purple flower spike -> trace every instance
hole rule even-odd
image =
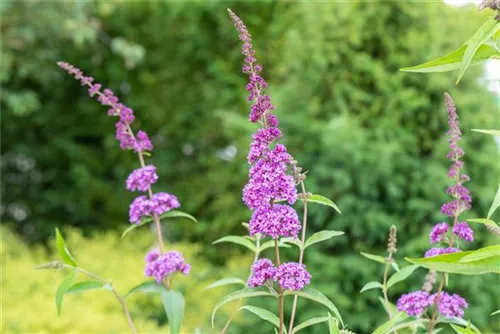
[[[150,252],[146,258],[145,276],[150,277],[154,277],[159,285],[161,284],[165,278],[174,273],[178,271],[185,275],[189,274],[191,266],[185,262],[183,257],[181,253],[177,251],[170,251],[160,256],[157,252]]]
[[[269,236],[274,239],[281,237],[290,237],[295,238],[299,233],[301,226],[299,219],[295,210],[291,206],[275,204],[272,208],[267,206],[258,208],[253,214],[251,220],[249,221],[250,235],[255,235],[256,233],[260,233],[264,236]]]
[[[444,236],[448,231],[449,227],[447,223],[443,222],[435,225],[430,234],[430,242],[432,243],[436,243],[442,241]]]
[[[259,287],[264,285],[268,281],[274,281],[276,278],[276,269],[273,264],[271,260],[264,258],[258,260],[253,264],[251,268],[252,274],[249,279],[247,283],[248,287]]]
[[[126,183],[127,189],[131,191],[135,191],[139,190],[144,192],[148,190],[152,184],[153,184],[158,180],[158,176],[156,173],[156,166],[149,165],[136,170],[131,173],[127,179]]]
[[[292,262],[288,262],[283,264],[279,266],[276,275],[276,279],[280,285],[283,290],[287,290],[300,291],[306,286],[310,284],[311,275],[306,269],[305,265],[297,263]]]
[[[471,242],[474,240],[474,233],[473,231],[466,222],[458,222],[460,223],[456,223],[452,230],[453,234],[466,241]]]
[[[453,247],[449,247],[447,248],[432,248],[425,252],[427,253],[424,254],[424,258],[426,258],[444,254],[449,254],[459,252],[462,250]]]
[[[449,317],[453,317],[462,318],[464,315],[464,309],[468,307],[468,304],[465,299],[460,296],[456,294],[452,295],[446,292],[440,292],[437,304],[438,310],[440,314]],[[438,293],[434,293],[430,298],[433,304],[434,304],[437,298]]]
[[[410,316],[416,316],[418,317],[424,313],[424,312],[432,303],[431,299],[428,292],[424,291],[416,291],[409,293],[405,294],[400,297],[397,302],[397,309],[406,313]]]

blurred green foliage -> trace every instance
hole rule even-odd
[[[205,259],[219,266],[227,262],[228,254],[240,251],[229,245],[209,246],[212,241],[224,235],[245,233],[239,222],[248,220],[250,214],[239,197],[247,176],[246,155],[251,134],[257,127],[246,120],[249,108],[245,96],[239,40],[224,8],[231,7],[248,25],[280,119],[288,149],[308,171],[307,190],[332,198],[344,212],[341,216],[325,207],[314,207],[310,215],[309,232],[325,229],[344,230],[346,236],[316,247],[305,256],[315,287],[335,301],[351,329],[365,334],[385,317],[375,291],[359,294],[360,287],[381,273],[381,268],[358,255],[360,250],[383,254],[389,227],[393,224],[399,228],[399,257],[420,255],[428,245],[428,231],[433,224],[444,219],[438,208],[447,200],[446,117],[442,92],[449,90],[458,105],[464,134],[465,160],[474,202],[470,217],[486,215],[500,174],[498,164],[493,163],[499,151],[491,137],[469,132],[470,128],[498,127],[500,120],[493,98],[478,81],[482,68],[472,68],[459,87],[453,87],[454,74],[421,75],[399,72],[399,68],[416,64],[458,47],[484,20],[488,13],[449,7],[442,3],[354,2],[272,2],[119,2],[6,2],[2,3],[2,159],[2,219],[15,222],[10,224],[29,241],[46,240],[55,226],[72,225],[86,233],[127,226],[127,205],[135,195],[125,192],[124,179],[138,164],[134,155],[119,150],[114,138],[113,120],[106,117],[106,110],[90,99],[80,85],[56,67],[55,62],[62,59],[74,64],[113,90],[137,113],[136,125],[149,132],[156,147],[150,162],[158,166],[160,179],[155,188],[177,194],[184,210],[198,217],[200,224],[169,223],[168,239],[202,242]],[[467,315],[484,331],[500,332],[500,327],[488,315],[499,307],[495,276],[488,275],[480,277],[456,277],[449,288],[468,298],[470,305]],[[419,270],[406,284],[395,285],[392,297],[421,285],[425,272]],[[320,311],[299,301],[298,323]],[[478,226],[476,246],[488,243],[485,232]],[[283,257],[294,260],[296,252],[288,249]],[[322,329],[312,327],[309,333],[322,333]],[[240,325],[242,332],[251,328]]]

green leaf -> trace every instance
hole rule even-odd
[[[168,290],[161,293],[161,298],[167,317],[169,325],[170,330],[170,334],[179,334],[183,319],[184,315],[185,303],[184,298],[182,294],[176,291],[172,290]]]
[[[234,292],[224,297],[216,304],[212,313],[211,319],[212,327],[214,328],[215,315],[218,309],[229,302],[245,298],[250,298],[262,296],[266,296],[277,297],[264,288],[244,288]]]
[[[492,204],[489,210],[487,218],[490,219],[493,214],[498,208],[500,205],[500,183],[499,186]]]
[[[343,321],[341,316],[336,306],[325,296],[320,292],[311,288],[307,287],[300,291],[294,291],[288,290],[284,292],[284,295],[295,295],[312,300],[325,306],[336,316],[343,326]]]
[[[58,228],[55,229],[56,233],[56,247],[61,258],[65,263],[72,266],[77,267],[77,263],[76,262],[67,248],[64,239],[61,234]]]
[[[241,284],[245,286],[247,284],[242,279],[234,277],[227,277],[229,278],[224,278],[216,281],[211,284],[204,289],[204,290],[208,290],[214,288],[226,285],[235,284]]]
[[[395,270],[395,271],[399,271],[400,270],[398,265],[396,261],[393,259],[392,258],[390,263],[391,265]]]
[[[197,223],[197,220],[193,216],[181,211],[177,210],[174,210],[166,212],[159,216],[160,220],[160,221],[167,218],[186,218],[196,223]],[[139,224],[132,224],[122,233],[121,237],[123,237],[133,230],[154,221],[154,218],[150,217],[146,217],[148,218],[143,218]]]
[[[261,252],[269,248],[271,248],[275,246],[275,244],[274,240],[270,240],[263,243],[259,248],[259,249]],[[286,244],[284,238],[280,240],[278,244],[278,247],[283,248],[290,248],[290,245]]]
[[[338,324],[338,320],[337,319],[333,317],[331,313],[328,313],[328,320],[329,334],[341,334]]]
[[[405,267],[391,276],[387,282],[387,290],[395,284],[404,280],[410,276],[418,267],[417,265],[411,265]]]
[[[477,30],[469,42],[463,56],[458,77],[456,83],[458,84],[466,70],[472,61],[475,55],[479,48],[495,34],[500,28],[500,21],[497,21],[495,17],[491,17]]]
[[[401,71],[410,72],[428,73],[433,72],[444,72],[456,70],[460,68],[461,64],[467,45],[463,45],[458,49],[440,58],[412,67],[402,68]],[[481,45],[475,54],[471,65],[475,65],[480,63],[494,56],[494,55],[498,55],[498,51],[490,46],[486,45]]]
[[[391,302],[386,303],[386,302],[382,297],[378,297],[379,300],[387,314],[392,316],[393,315],[398,313],[399,312],[394,304],[390,303]],[[404,319],[408,317],[404,312],[400,317],[402,319]]]
[[[490,129],[472,129],[472,131],[483,133],[491,135],[498,137],[500,137],[500,130]]]
[[[480,334],[481,332],[476,326],[469,321],[459,318],[453,317],[455,318],[446,317],[442,317],[444,318],[440,318],[439,321],[441,323],[445,323],[454,324],[462,326],[467,327],[475,331],[475,333],[476,333]]]
[[[395,324],[397,320],[401,317],[402,313],[403,312],[399,312],[391,319],[376,329],[372,334],[383,334],[389,331]]]
[[[326,317],[314,317],[310,319],[305,321],[298,325],[293,329],[292,334],[297,332],[305,328],[310,326],[328,321],[328,317],[324,316]]]
[[[493,312],[489,315],[492,316],[498,314],[500,314],[500,309],[498,310]]]
[[[69,288],[66,293],[79,293],[84,292],[90,290],[100,289],[111,290],[111,287],[109,283],[101,282],[103,281],[93,280],[88,280],[76,283]]]
[[[408,328],[408,327],[413,329],[424,326],[424,322],[425,323],[429,321],[426,319],[422,319],[422,318],[414,320],[411,318],[407,318],[409,317],[405,315],[407,314],[403,314],[402,317],[404,316],[408,319],[401,320],[403,321],[397,323],[392,329],[393,332],[396,331],[396,334],[399,329]],[[437,330],[433,330],[433,334],[437,333]],[[397,314],[397,310],[396,312],[393,314]]]
[[[380,283],[376,281],[372,281],[364,285],[360,292],[361,293],[362,293],[369,290],[378,288],[382,289],[383,287],[384,286]]]
[[[476,334],[476,332],[468,328],[461,327],[453,324],[450,324],[450,325],[455,332],[459,334]]]
[[[59,286],[56,292],[56,297],[55,295],[57,311],[58,316],[60,315],[62,307],[63,298],[65,293],[70,289],[73,284],[74,279],[76,275],[76,271],[72,271],[65,277]]]
[[[460,252],[449,254],[445,254],[427,258],[418,258],[416,259],[406,258],[406,260],[414,264],[430,269],[446,273],[450,273],[468,275],[476,275],[488,273],[500,273],[500,256],[494,256],[473,261],[465,262],[460,262],[461,259],[473,253],[475,251],[468,251],[466,252]]]
[[[152,281],[147,281],[142,283],[135,286],[131,289],[125,294],[124,298],[126,298],[133,294],[137,292],[150,293],[155,293],[159,294],[164,291],[167,291],[166,287],[157,283],[155,280],[150,280]]]
[[[467,222],[478,223],[498,227],[498,224],[493,221],[489,219],[479,218],[475,218],[473,219],[467,219]]]
[[[254,244],[249,240],[243,237],[239,236],[225,236],[212,243],[215,244],[223,242],[228,242],[238,244],[248,248],[249,249],[254,252],[256,252],[256,248]]]
[[[247,305],[248,306],[244,306],[240,307],[238,311],[239,311],[243,309],[248,311],[260,317],[260,318],[269,322],[275,326],[279,328],[280,325],[279,318],[271,312],[265,309],[259,307]]]
[[[301,241],[297,238],[282,238],[281,241],[285,243],[289,243],[294,245],[298,247],[300,248],[298,249],[303,249],[304,246]]]
[[[340,231],[328,230],[323,230],[314,234],[306,240],[305,244],[304,249],[316,243],[322,242],[323,241],[328,240],[334,237],[339,236],[344,234],[344,232]]]
[[[387,263],[385,258],[379,255],[370,254],[368,253],[360,252],[360,254],[366,258],[367,258],[374,261],[385,264],[386,263]]]
[[[341,214],[341,212],[337,205],[334,202],[327,198],[323,196],[319,195],[314,195],[312,194],[307,197],[307,202],[311,202],[320,204],[332,207],[335,210],[339,213]]]
[[[496,245],[492,246],[489,246],[473,251],[469,254],[463,257],[458,261],[462,263],[463,263],[481,260],[484,259],[496,256],[499,257],[500,255],[500,245]]]

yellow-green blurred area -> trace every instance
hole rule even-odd
[[[57,317],[55,298],[55,293],[58,286],[69,271],[63,268],[60,272],[53,269],[34,270],[39,265],[59,258],[51,255],[55,252],[55,247],[45,248],[41,246],[29,247],[9,229],[1,227],[2,245],[1,249],[2,263],[2,333],[125,333],[130,331],[119,303],[110,290],[91,291],[80,294],[68,294],[64,296],[61,315]],[[67,230],[66,242],[73,253],[77,255],[77,259],[80,266],[111,281],[120,294],[124,295],[133,287],[147,279],[143,276],[145,262],[144,254],[150,250],[152,233],[147,231],[137,232],[122,239],[115,233],[102,233],[90,238],[84,238],[75,230]],[[252,259],[248,256],[229,256],[226,266],[222,268],[215,268],[205,261],[201,245],[192,243],[176,243],[167,245],[167,250],[174,249],[181,251],[186,260],[193,268],[188,278],[181,275],[176,276],[172,287],[184,294],[186,301],[186,309],[183,333],[194,333],[198,330],[203,333],[212,333],[210,325],[210,315],[216,301],[229,292],[224,287],[205,291],[206,287],[224,273],[231,272],[244,278]],[[140,333],[169,333],[162,304],[158,295],[146,293],[137,293],[127,298],[127,303],[136,327]],[[78,281],[90,279],[83,274],[78,274]],[[223,310],[219,315],[224,318],[228,316]],[[242,320],[238,315],[235,320],[236,325]]]
[[[138,194],[125,190],[125,179],[139,164],[136,154],[120,150],[115,135],[115,119],[72,77],[57,67],[56,61],[70,62],[114,93],[135,112],[134,129],[147,131],[155,148],[146,163],[156,165],[159,177],[152,190],[176,194],[183,210],[197,218],[198,224],[181,219],[162,221],[167,246],[181,250],[193,269],[188,277],[176,277],[175,284],[187,297],[185,333],[211,333],[210,312],[221,296],[237,287],[203,290],[210,283],[222,277],[248,278],[251,255],[242,247],[226,243],[211,244],[222,236],[248,234],[240,222],[248,222],[252,214],[240,198],[250,170],[246,158],[252,134],[259,126],[248,122],[247,78],[242,72],[241,43],[226,10],[229,6],[247,24],[254,46],[283,134],[282,142],[307,173],[307,191],[332,199],[342,210],[341,216],[327,206],[309,205],[307,236],[322,230],[344,231],[346,235],[309,247],[304,257],[312,278],[311,285],[335,303],[349,329],[362,334],[370,332],[388,319],[378,300],[380,290],[358,293],[367,282],[382,280],[383,266],[360,256],[360,251],[385,256],[389,227],[394,224],[398,230],[397,261],[402,268],[406,257],[418,258],[429,248],[429,232],[434,224],[446,220],[439,207],[448,200],[447,120],[443,94],[447,90],[457,103],[463,140],[465,171],[472,180],[467,183],[473,199],[472,208],[462,219],[486,217],[500,179],[499,150],[494,138],[470,129],[500,129],[499,97],[490,92],[484,65],[470,67],[457,87],[455,72],[426,74],[400,72],[401,68],[435,59],[460,47],[493,12],[477,10],[475,6],[454,7],[441,2],[380,1],[322,2],[262,1],[177,1],[1,1],[1,134],[2,304],[2,329],[7,333],[127,333],[128,328],[117,301],[105,290],[65,296],[61,317],[57,317],[54,296],[64,274],[51,270],[34,270],[37,264],[57,259],[53,246],[56,226],[67,238],[68,247],[83,267],[111,280],[121,293],[144,281],[144,256],[155,246],[156,236],[145,226],[119,238],[128,225],[128,206]],[[489,315],[500,307],[499,278],[492,274],[477,276],[450,275],[448,291],[460,294],[470,303],[464,315],[485,333],[500,333],[499,317]],[[168,332],[168,323],[158,296],[138,293],[128,301],[140,332]],[[240,311],[227,334],[272,333],[273,329],[254,315]],[[403,293],[420,289],[427,271],[419,268],[408,279],[393,286],[388,295],[393,303]],[[325,314],[326,310],[313,302],[299,300],[296,323]],[[467,251],[499,242],[480,225],[475,225],[475,242],[459,245]],[[228,304],[216,317],[216,330],[221,330],[235,304]],[[283,249],[281,261],[298,261],[297,248]],[[324,334],[326,326],[317,324],[300,333]],[[251,300],[246,302],[277,311],[275,303]],[[285,301],[285,317],[289,320],[292,302]],[[498,211],[491,219],[500,221]]]

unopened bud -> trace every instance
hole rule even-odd
[[[393,224],[390,229],[389,237],[388,239],[387,250],[389,254],[393,254],[397,252],[397,247],[396,249],[397,243],[397,230],[395,226]]]
[[[429,294],[432,290],[437,278],[437,274],[436,271],[432,270],[431,269],[427,275],[426,275],[424,283],[422,287],[422,290],[428,292]]]

